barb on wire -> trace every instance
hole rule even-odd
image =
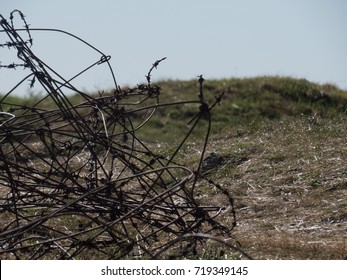
[[[148,83],[148,86],[150,86],[151,82],[151,74],[153,70],[157,68],[160,63],[168,57],[165,57],[161,59],[156,61],[153,64],[148,73],[146,76],[146,79]]]
[[[202,90],[202,75],[199,80],[200,86],[199,99],[188,102],[197,105],[197,113],[191,122],[191,129],[169,157],[156,152],[154,148],[138,137],[137,131],[149,125],[152,117],[158,108],[174,105],[160,103],[161,87],[151,84],[151,73],[165,58],[155,61],[146,76],[147,83],[124,91],[117,85],[112,68],[109,63],[110,57],[76,36],[65,31],[49,29],[31,29],[20,11],[16,10],[10,14],[10,23],[0,14],[1,32],[6,33],[9,41],[0,44],[17,52],[18,63],[14,62],[10,67],[2,65],[0,68],[15,68],[22,65],[30,70],[31,74],[14,86],[12,90],[0,97],[0,210],[3,215],[0,234],[0,258],[31,259],[108,259],[167,258],[168,254],[180,250],[175,246],[185,241],[185,237],[201,242],[216,234],[227,235],[235,226],[236,218],[231,194],[221,186],[201,176],[199,172],[179,163],[178,155],[194,129],[198,127],[201,121],[206,121],[202,116],[207,113],[208,126],[201,155],[206,150],[211,124],[210,110],[221,101],[222,94],[216,97],[216,102],[209,107],[205,102]],[[101,55],[100,59],[70,79],[66,79],[47,65],[30,48],[33,41],[31,34],[36,30],[62,33],[75,38]],[[107,63],[115,85],[114,94],[100,93],[94,96],[74,88],[74,79],[101,63]],[[214,185],[221,195],[226,197],[230,205],[216,206],[197,200],[196,184],[199,179]],[[11,97],[13,90],[30,77],[30,86],[41,86],[44,93],[32,105],[15,103]],[[24,40],[14,25],[15,14],[20,16],[29,39]],[[66,94],[66,90],[74,90],[80,101],[76,105]],[[233,223],[224,224],[218,218],[223,213],[229,217]]]

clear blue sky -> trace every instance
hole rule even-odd
[[[112,57],[111,62],[119,85],[134,85],[145,81],[145,75],[153,62],[163,57],[168,57],[153,74],[153,79],[191,79],[202,73],[206,79],[236,77],[250,77],[262,75],[291,76],[321,83],[333,83],[347,90],[347,0],[216,0],[212,1],[196,0],[177,0],[173,1],[157,0],[104,0],[94,1],[70,0],[50,1],[38,0],[34,1],[20,0],[5,1],[1,0],[0,13],[7,18],[13,9],[19,9],[26,15],[26,19],[32,27],[58,28],[71,32],[81,37]],[[99,58],[99,54],[92,52],[84,46],[62,35],[34,32],[34,52],[67,79]],[[103,65],[76,81],[76,85],[90,91],[112,87],[110,76]],[[23,77],[23,72],[20,68],[12,72],[0,68],[0,91],[7,91],[14,76]],[[5,64],[8,50],[0,47],[0,61]],[[5,41],[4,34],[0,34],[0,40]]]

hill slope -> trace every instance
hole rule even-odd
[[[236,79],[212,81],[205,81],[205,95],[213,101],[215,95],[224,90],[225,94],[220,107],[216,107],[212,112],[213,125],[212,136],[209,142],[207,153],[218,153],[224,160],[209,173],[208,177],[224,186],[234,195],[239,226],[233,231],[234,237],[244,250],[257,259],[342,259],[347,257],[347,169],[347,149],[345,144],[347,137],[347,93],[332,85],[319,85],[303,80],[275,77],[260,77],[251,79]],[[160,128],[168,131],[166,135],[172,139],[172,132],[179,134],[183,130],[187,120],[193,115],[190,108],[175,107],[173,111],[165,111],[160,116],[160,122],[167,122]],[[160,83],[164,99],[175,100],[182,98],[193,98],[197,91],[197,81],[167,81]],[[218,192],[207,183],[200,185],[202,200],[211,205],[223,203],[218,196]],[[187,166],[197,164],[193,153],[202,147],[203,142],[198,140],[188,147],[186,157]],[[163,134],[157,134],[157,139],[168,140]],[[156,135],[156,129],[151,128],[152,135]],[[225,221],[231,217],[224,216]]]
[[[339,89],[332,84],[320,85],[301,79],[277,77],[257,77],[259,78],[240,79],[208,80],[204,82],[204,96],[210,103],[215,101],[215,97],[222,92],[225,93],[221,102],[212,112],[213,123],[212,132],[216,133],[225,127],[232,126],[242,123],[246,125],[251,123],[255,125],[263,120],[282,120],[286,118],[299,118],[303,116],[317,116],[325,118],[331,118],[341,114],[345,115],[347,111],[347,92]],[[178,135],[187,131],[186,123],[199,111],[197,104],[181,106],[172,106],[159,109],[150,127],[141,131],[148,137],[158,140],[173,140],[166,136],[174,133]],[[182,100],[197,100],[198,86],[198,81],[163,81],[158,83],[161,88],[160,102],[165,103]]]
[[[233,79],[205,81],[203,91],[207,103],[212,104],[219,93],[224,92],[223,100],[211,110],[212,118],[212,131],[206,153],[215,153],[219,155],[218,163],[204,175],[206,180],[199,180],[195,198],[203,205],[228,207],[228,202],[209,180],[216,182],[228,190],[235,200],[237,227],[231,231],[231,236],[226,234],[219,237],[234,243],[255,259],[342,259],[347,257],[347,200],[347,150],[346,146],[347,132],[347,93],[332,85],[318,85],[304,80],[276,77],[260,77],[249,79]],[[182,104],[178,102],[189,100],[198,100],[199,85],[197,81],[164,81],[156,83],[161,87],[160,104],[172,104],[167,106],[160,106],[151,120],[137,131],[137,136],[163,158],[170,158],[174,149],[190,128],[189,122],[199,111],[200,102]],[[176,158],[182,164],[193,170],[197,170],[208,122],[203,117],[201,125],[181,148]],[[233,252],[216,252],[206,258],[230,258],[239,257]],[[137,122],[147,117],[142,109],[138,115],[135,111],[127,113],[127,117]],[[35,98],[29,99],[14,98],[6,102],[31,105],[36,102]],[[228,209],[219,217],[224,223],[233,222]],[[79,104],[84,101],[77,95],[70,98],[71,104]],[[41,105],[47,109],[55,106],[46,99]],[[1,104],[3,110],[11,109],[12,104]],[[91,108],[80,107],[82,112]],[[151,104],[157,100],[150,98]],[[205,257],[193,255],[192,258]]]

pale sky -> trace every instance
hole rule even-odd
[[[177,0],[173,1],[157,0],[101,0],[97,1],[67,0],[51,1],[1,0],[0,12],[7,20],[10,12],[15,9],[22,10],[31,28],[57,28],[70,32],[82,38],[113,58],[110,62],[114,69],[119,86],[132,85],[145,82],[145,75],[154,61],[163,57],[167,57],[153,73],[153,80],[168,79],[191,79],[202,73],[206,79],[241,77],[251,77],[265,75],[291,76],[295,78],[303,78],[320,83],[333,83],[347,90],[347,0],[216,0],[212,1],[196,0]],[[43,32],[33,32],[34,43],[33,48],[34,53],[67,79],[99,59],[100,55],[68,37],[58,34]],[[112,79],[105,65],[101,65],[74,82],[77,87],[90,91],[106,89],[112,87]],[[0,69],[0,92],[5,92],[27,73],[21,69],[11,70]],[[0,60],[2,64],[15,62],[16,56],[10,57],[7,48],[0,48]],[[1,43],[8,40],[4,33],[0,33]],[[18,21],[18,27],[22,27],[22,23]]]

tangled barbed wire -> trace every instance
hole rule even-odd
[[[155,62],[146,76],[148,82],[124,91],[118,86],[108,56],[78,37],[65,31],[53,29],[30,29],[21,11],[15,10],[10,14],[10,22],[0,15],[2,32],[10,39],[0,45],[16,52],[19,62],[0,66],[7,69],[22,67],[30,70],[30,74],[20,81],[8,92],[0,97],[0,207],[1,215],[0,252],[2,258],[31,259],[92,259],[183,258],[196,255],[207,241],[216,242],[222,247],[227,247],[247,257],[246,253],[217,235],[229,233],[236,224],[233,199],[228,190],[208,179],[199,172],[209,136],[211,121],[210,110],[220,102],[223,94],[216,97],[216,101],[210,105],[205,102],[203,91],[203,77],[199,78],[200,90],[197,100],[183,101],[167,104],[160,104],[160,87],[151,83],[151,73],[165,57]],[[36,30],[62,33],[73,37],[100,54],[100,59],[70,79],[66,79],[51,68],[30,50],[33,43],[32,33]],[[196,116],[189,122],[190,130],[169,156],[157,152],[145,141],[136,136],[137,131],[150,124],[150,119],[160,107],[189,103],[197,104]],[[114,83],[114,91],[110,94],[89,95],[73,86],[74,79],[95,66],[103,63],[107,64]],[[177,156],[194,129],[207,118],[208,126],[198,165],[194,170],[178,162]],[[17,86],[30,79],[30,87],[40,84],[46,94],[32,105],[17,104],[10,98]],[[229,206],[203,205],[196,195],[198,180],[206,180],[228,199]],[[65,90],[73,90],[81,99],[80,103],[74,105]],[[16,29],[12,20],[17,13],[24,23],[24,28]],[[232,222],[226,225],[216,219],[221,213],[230,216]],[[47,108],[47,102],[54,103],[53,108]]]

